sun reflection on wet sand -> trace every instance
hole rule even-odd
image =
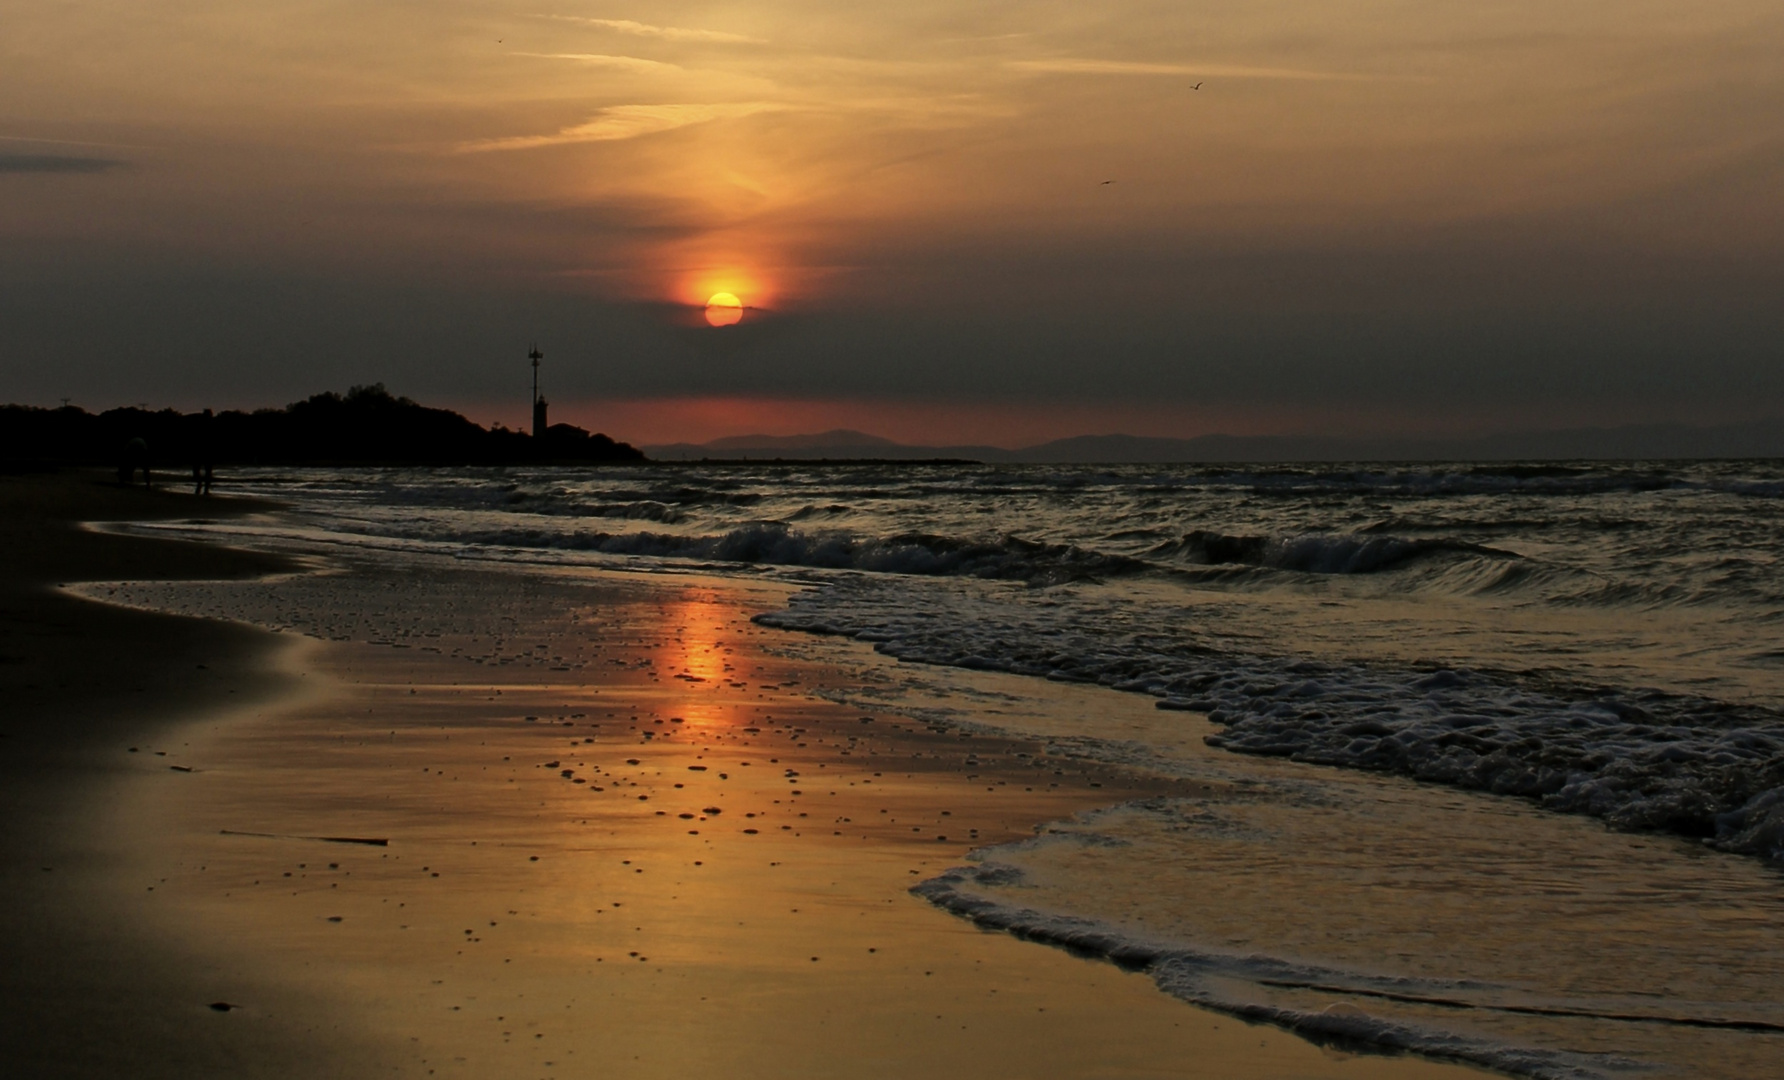
[[[726,659],[729,648],[722,642],[727,631],[735,633],[734,627],[727,624],[728,619],[735,619],[735,609],[720,608],[712,594],[691,594],[669,606],[665,616],[665,626],[673,635],[659,652],[657,662],[662,669],[685,676],[689,681],[717,682],[725,680],[733,669]]]
[[[506,642],[436,638],[438,653],[369,645],[321,646],[307,679],[336,681],[337,695],[218,731],[192,748],[199,771],[151,793],[156,820],[168,822],[155,926],[216,942],[221,958],[336,995],[347,1022],[371,1027],[413,1056],[414,1069],[450,1076],[662,1076],[720,1069],[742,1076],[905,1076],[929,1070],[988,1076],[1178,1075],[1194,1059],[1233,1077],[1463,1077],[1477,1072],[1407,1059],[1341,1059],[1279,1031],[1252,1027],[1166,999],[1145,977],[977,930],[905,892],[979,844],[1023,838],[1035,824],[1109,801],[1167,789],[1104,769],[1042,783],[1003,740],[967,738],[888,714],[873,717],[787,689],[822,677],[820,669],[764,651],[770,632],[747,622],[752,601],[716,589],[639,587],[626,602],[602,603],[600,619],[546,626],[530,607],[526,633]],[[386,848],[300,840],[330,834],[387,838]],[[963,751],[1005,764],[962,767]]]

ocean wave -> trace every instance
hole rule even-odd
[[[580,519],[602,519],[648,521],[664,524],[679,524],[686,520],[687,514],[679,507],[655,500],[608,502],[589,502],[556,496],[548,503],[541,505],[538,498],[518,493],[507,508],[556,517]]]
[[[1183,584],[1237,589],[1294,586],[1288,575],[1383,579],[1355,590],[1471,595],[1469,577],[1495,578],[1486,591],[1556,606],[1774,606],[1784,599],[1775,570],[1780,551],[1773,511],[1784,485],[1775,463],[1628,464],[1559,462],[1507,464],[1351,465],[1012,466],[802,465],[597,469],[313,470],[294,476],[264,474],[247,488],[362,518],[383,535],[431,539],[460,528],[619,533],[618,522],[658,523],[663,533],[716,536],[758,521],[788,524],[815,534],[842,530],[864,538],[910,534],[979,538],[987,523],[1027,540],[1152,562]],[[1705,557],[1733,551],[1753,556],[1753,569],[1723,568]],[[1503,572],[1521,556],[1529,574]],[[1311,579],[1300,583],[1318,591],[1332,586]]]
[[[1269,1023],[1319,1044],[1377,1052],[1406,1053],[1463,1062],[1534,1080],[1595,1080],[1638,1066],[1634,1061],[1515,1045],[1401,1020],[1373,1016],[1359,1008],[1336,1006],[1317,1011],[1269,1003],[1239,994],[1238,987],[1272,985],[1456,1007],[1480,1007],[1457,999],[1479,985],[1461,981],[1384,977],[1255,955],[1240,956],[1143,938],[1123,929],[1080,917],[1045,912],[991,900],[979,890],[1019,884],[1024,872],[1011,864],[985,863],[955,868],[912,887],[911,892],[983,928],[1007,932],[1024,939],[1106,959],[1122,967],[1149,974],[1163,991],[1187,1002],[1256,1023]]]
[[[1206,741],[1234,752],[1280,756],[1309,763],[1391,772],[1462,788],[1528,798],[1552,810],[1594,816],[1619,829],[1660,831],[1694,837],[1723,850],[1784,862],[1784,713],[1661,691],[1600,689],[1515,673],[1250,655],[1228,651],[1216,637],[1197,632],[1193,611],[1136,611],[1115,600],[1092,602],[1056,596],[1044,604],[922,593],[860,578],[835,581],[793,596],[786,609],[755,617],[764,626],[856,637],[901,660],[1093,683],[1160,698],[1159,707],[1204,713],[1223,729]]]
[[[1366,574],[1392,569],[1414,560],[1438,554],[1480,555],[1503,559],[1519,559],[1515,553],[1459,541],[1439,539],[1404,539],[1394,536],[1314,533],[1286,536],[1231,535],[1198,529],[1177,540],[1156,546],[1147,553],[1152,557],[1198,565],[1239,564],[1318,574]]]
[[[854,507],[834,503],[822,506],[807,504],[786,515],[784,520],[788,522],[844,518],[852,516],[858,512]]]
[[[1312,467],[1208,471],[1197,478],[1210,485],[1242,487],[1254,495],[1270,497],[1337,496],[1389,496],[1444,497],[1482,495],[1548,497],[1569,497],[1659,491],[1685,484],[1673,471],[1635,467],[1602,467],[1556,465],[1484,465],[1449,468],[1363,469]]]
[[[714,535],[687,535],[644,531],[621,533],[511,529],[461,533],[451,539],[478,546],[558,548],[627,556],[660,557],[923,576],[952,576],[1012,580],[1041,584],[1084,580],[1146,571],[1144,562],[1067,545],[1042,543],[1011,536],[993,540],[975,540],[918,533],[879,537],[861,537],[841,532],[806,532],[778,522],[760,522]]]

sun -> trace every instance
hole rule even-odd
[[[741,321],[743,313],[743,305],[737,296],[729,292],[717,292],[710,297],[705,308],[705,317],[710,326],[719,327],[735,325]]]

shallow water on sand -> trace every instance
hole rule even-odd
[[[1771,1075],[1784,1048],[1784,1015],[1776,1001],[1777,973],[1784,964],[1784,879],[1773,867],[1676,837],[1617,833],[1590,819],[1549,814],[1523,801],[1420,784],[1405,779],[1225,754],[1202,741],[1216,727],[1191,714],[1123,709],[1104,691],[1060,702],[1060,689],[1005,674],[905,667],[896,681],[832,691],[838,699],[864,705],[895,700],[917,717],[1038,736],[1047,748],[1038,770],[1068,775],[1088,762],[1140,762],[1150,771],[1206,783],[1206,793],[1125,801],[1048,824],[1033,838],[976,849],[971,862],[925,891],[935,900],[984,924],[1147,966],[1165,987],[1191,1001],[1263,1010],[1292,1025],[1341,1005],[1337,1019],[1356,1018],[1355,1035],[1461,1055],[1507,1071],[1540,1076],[1596,1076],[1648,1070],[1729,1079]],[[1352,1024],[1324,1025],[1341,1037]]]
[[[309,470],[240,476],[242,489],[290,500],[290,512],[256,522],[185,524],[185,530],[339,551],[373,549],[542,566],[689,567],[812,585],[766,621],[784,628],[853,636],[902,659],[1094,683],[1151,695],[1219,722],[1223,748],[1407,775],[1456,787],[1517,795],[1618,826],[1705,838],[1724,850],[1784,861],[1784,607],[1784,467],[1764,462],[1105,467],[861,465],[660,466],[590,469]]]
[[[206,613],[331,639],[305,649],[299,676],[311,689],[291,706],[188,735],[174,762],[122,815],[156,823],[157,888],[143,903],[153,932],[206,937],[239,968],[334,996],[392,1044],[407,1075],[470,1076],[907,1076],[927,1072],[1005,1077],[1384,1077],[1431,1080],[1472,1075],[1458,1067],[1352,1057],[1169,1000],[1146,977],[972,929],[906,891],[981,845],[1025,838],[1035,823],[1125,798],[1197,793],[1198,785],[1088,762],[1067,782],[1029,777],[1040,744],[962,732],[823,699],[885,683],[895,665],[851,644],[849,669],[772,649],[791,636],[750,624],[748,614],[784,601],[784,591],[687,578],[548,577],[474,572],[424,560],[246,585],[95,586],[112,601]],[[249,998],[218,1022],[252,1023],[266,1004]]]
[[[925,894],[986,924],[1120,958],[1144,969],[1171,993],[1217,1009],[1382,1047],[1409,1047],[1534,1076],[1617,1075],[1647,1065],[1708,1077],[1763,1076],[1782,1048],[1774,982],[1784,953],[1777,875],[1760,862],[1706,850],[1688,840],[1610,833],[1599,822],[1546,813],[1522,801],[1419,785],[1410,780],[1237,755],[1202,742],[1214,729],[1203,717],[1149,708],[1148,699],[1001,673],[889,662],[859,642],[772,632],[674,586],[640,610],[649,617],[616,633],[590,571],[470,573],[412,554],[351,572],[253,584],[95,587],[114,601],[241,619],[322,637],[383,644],[386,656],[425,654],[468,674],[464,686],[486,680],[480,744],[551,730],[540,722],[613,723],[624,717],[627,741],[674,743],[634,732],[628,712],[609,720],[600,704],[607,694],[635,693],[710,732],[765,726],[701,703],[815,696],[856,714],[906,714],[936,725],[933,743],[898,751],[903,765],[946,771],[963,780],[995,774],[1032,796],[1069,789],[1080,799],[1028,805],[1015,817],[960,822],[966,841],[934,805],[903,842],[948,830],[947,847],[927,847],[911,866],[907,847],[887,856],[881,893],[931,881]],[[612,756],[514,772],[510,752],[477,751],[489,760],[420,756],[406,766],[422,786],[460,783],[429,774],[448,761],[461,778],[473,766],[502,783],[543,780],[579,802],[610,769],[636,782]],[[807,674],[739,670],[726,651],[745,638]],[[406,702],[408,676],[384,679],[403,707],[463,715],[464,687],[428,691],[446,696]],[[304,791],[309,765],[290,770],[295,791],[320,808],[356,805],[333,780]],[[466,810],[457,835],[489,809],[470,799],[415,807],[411,826]],[[720,892],[731,906],[760,908],[766,879],[730,878]],[[834,758],[772,769],[828,773],[854,757],[847,738],[830,733]],[[491,843],[524,847],[539,810],[497,828]],[[1034,741],[1022,750],[959,741],[964,731],[998,732]],[[552,844],[582,847],[583,826],[553,819]],[[799,748],[793,727],[766,728],[788,753]],[[545,701],[535,722],[514,715],[516,700]],[[306,835],[358,827],[350,819],[303,827]],[[786,602],[783,587],[757,594],[757,610]],[[968,847],[977,849],[965,870],[942,874]],[[934,923],[911,922],[901,933],[934,933]],[[842,918],[865,894],[853,894],[835,910]]]

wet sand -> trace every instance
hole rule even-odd
[[[339,613],[308,616],[346,640],[355,602],[387,619],[375,640],[305,641],[285,655],[300,691],[275,710],[188,725],[168,762],[117,804],[117,824],[140,838],[138,919],[158,937],[213,940],[230,1024],[252,1025],[289,1006],[257,997],[257,985],[335,1003],[377,1036],[385,1074],[479,1077],[666,1076],[706,1069],[747,1076],[907,1076],[926,1071],[992,1076],[1460,1077],[1478,1071],[1417,1060],[1347,1056],[1170,999],[1145,976],[975,928],[907,892],[979,846],[1030,836],[1037,824],[1143,795],[1195,794],[1190,784],[1047,757],[1041,743],[982,736],[819,700],[808,690],[851,677],[776,649],[787,636],[749,624],[748,615],[779,603],[779,590],[728,581],[593,575],[571,593],[520,596],[527,617],[501,634],[452,626],[439,605],[476,595],[467,575],[343,584]],[[1109,709],[1149,709],[1149,702],[1060,688]]]
[[[116,829],[115,809],[140,777],[169,771],[149,746],[173,742],[180,727],[199,717],[232,715],[282,696],[292,688],[272,663],[278,639],[242,626],[121,609],[70,596],[54,586],[93,578],[226,578],[277,572],[293,565],[283,557],[175,542],[107,535],[77,527],[84,520],[172,518],[250,513],[262,508],[219,498],[200,501],[164,487],[153,492],[108,484],[98,473],[73,472],[0,476],[0,786],[0,895],[4,895],[5,933],[0,935],[0,1053],[7,1077],[90,1077],[273,1076],[325,1071],[330,1060],[363,1059],[367,1048],[345,1033],[326,999],[307,1000],[266,983],[265,990],[279,1005],[261,1024],[220,1031],[207,1007],[212,960],[204,943],[145,932],[136,920],[138,839]]]

